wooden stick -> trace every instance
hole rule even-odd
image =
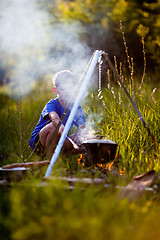
[[[44,161],[34,162],[20,163],[15,163],[3,166],[1,167],[4,169],[9,169],[19,167],[25,167],[38,166],[49,165],[50,161],[48,160]]]

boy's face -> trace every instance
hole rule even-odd
[[[59,99],[66,105],[69,101],[72,96],[74,101],[74,94],[73,94],[74,88],[75,87],[71,86],[66,85],[68,86],[62,85],[64,86],[57,86],[57,89],[56,87],[59,97]]]

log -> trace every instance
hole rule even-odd
[[[71,177],[57,177],[57,178],[53,176],[49,176],[49,177],[43,179],[46,180],[59,180],[64,182],[68,182],[70,184],[80,183],[85,184],[93,184],[97,185],[100,184],[104,184],[105,182],[105,180],[101,178],[87,178]]]
[[[2,169],[10,169],[20,167],[26,167],[27,168],[33,166],[38,166],[49,165],[50,161],[48,160],[44,161],[34,162],[20,163],[15,163],[3,166],[2,165]]]

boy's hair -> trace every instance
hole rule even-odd
[[[58,86],[61,86],[69,84],[75,84],[75,78],[73,74],[73,73],[68,70],[65,70],[61,71],[55,74],[53,78],[53,85],[56,89]]]

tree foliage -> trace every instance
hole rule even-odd
[[[117,55],[122,55],[121,49],[123,45],[121,34],[120,35],[121,30],[119,25],[120,19],[123,24],[123,30],[127,37],[127,42],[132,56],[135,56],[137,64],[143,60],[143,55],[138,52],[141,51],[142,47],[140,43],[141,38],[145,39],[145,46],[146,52],[149,62],[152,70],[159,66],[160,60],[160,18],[160,0],[149,1],[149,0],[134,1],[128,0],[85,0],[87,1],[79,0],[56,0],[56,4],[52,10],[52,12],[58,20],[63,21],[79,21],[83,26],[87,28],[86,34],[88,37],[88,43],[90,46],[90,39],[96,35],[100,38],[94,42],[93,48],[99,47],[99,41],[101,41],[101,44],[104,50],[110,51],[111,48],[114,56],[114,51],[112,47],[107,43],[112,40],[115,44],[115,49],[118,44],[119,50]],[[92,32],[87,30],[92,27]]]

